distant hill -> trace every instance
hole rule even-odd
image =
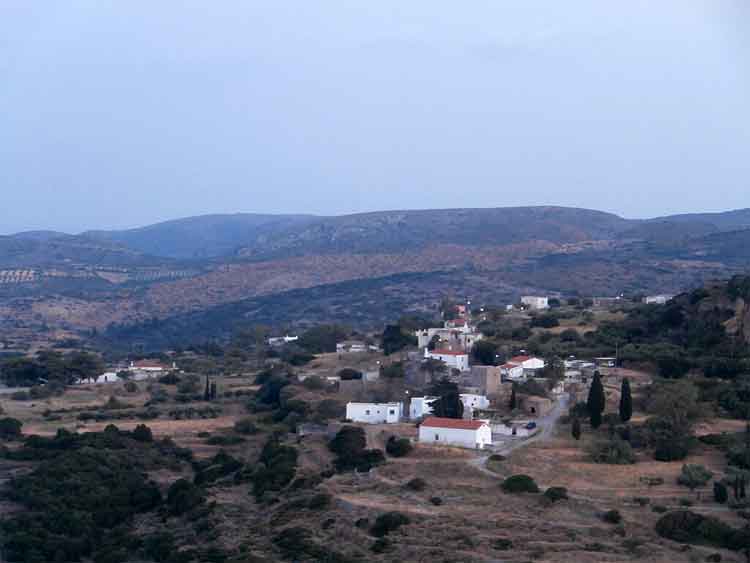
[[[719,230],[729,231],[750,228],[750,208],[722,212],[708,213],[679,214],[656,219],[652,221],[664,221],[672,223],[700,223],[709,224],[715,227]]]
[[[316,217],[305,215],[228,214],[224,215],[207,215],[174,220],[139,228],[115,231],[90,231],[83,234],[95,239],[118,243],[143,254],[171,258],[194,259],[213,258],[233,255],[237,249],[247,245],[262,245],[267,238],[279,235],[294,227],[301,227],[315,221]]]

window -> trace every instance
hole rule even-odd
[[[390,415],[395,415],[395,409],[390,409],[389,412]]]
[[[439,435],[437,434],[435,434],[435,439],[436,441],[439,440]]]
[[[366,411],[365,409],[365,414],[368,415],[372,414],[371,413],[371,412],[368,408]]]

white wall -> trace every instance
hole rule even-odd
[[[346,418],[353,421],[374,424],[399,422],[403,413],[403,403],[347,403]]]
[[[477,448],[481,449],[492,444],[492,436],[490,427],[485,424],[477,430],[470,430],[447,428],[427,427],[423,425],[419,427],[419,443],[434,444],[453,445],[470,448]]]
[[[425,357],[441,360],[450,368],[454,368],[460,371],[470,371],[469,362],[467,353],[458,355],[452,354],[446,354],[444,355],[433,352],[426,351]]]
[[[433,413],[433,409],[431,403],[437,399],[435,398],[419,397],[414,397],[411,399],[409,415],[411,420],[415,420]]]

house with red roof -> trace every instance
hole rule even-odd
[[[444,362],[449,369],[456,369],[463,372],[470,370],[469,361],[469,356],[467,352],[462,350],[444,349],[437,349],[430,351],[426,347],[424,357],[426,359],[436,359]]]
[[[492,431],[488,422],[481,420],[470,420],[436,417],[430,416],[419,425],[419,443],[457,446],[474,449],[482,449],[492,445]]]

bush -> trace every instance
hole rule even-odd
[[[654,452],[654,459],[658,461],[669,462],[682,460],[686,458],[689,452],[687,447],[683,444],[676,442],[664,442],[657,446]]]
[[[255,434],[257,432],[257,428],[252,419],[248,418],[238,419],[234,424],[234,431],[238,433],[247,435],[251,434]]]
[[[137,441],[142,442],[153,442],[153,437],[151,429],[147,425],[141,424],[136,426],[132,433],[132,437]]]
[[[612,524],[619,524],[622,520],[622,516],[618,510],[609,510],[602,515],[602,519],[606,522]]]
[[[504,492],[509,493],[538,493],[539,489],[533,478],[527,475],[520,474],[518,475],[514,475],[505,479],[501,486]]]
[[[190,511],[194,508],[200,505],[206,500],[202,489],[185,479],[179,479],[172,484],[168,489],[166,503],[169,514],[178,516]]]
[[[341,472],[350,470],[369,471],[371,468],[384,462],[385,458],[381,450],[369,450],[365,449],[366,443],[365,433],[362,428],[353,426],[344,426],[337,434],[329,445],[330,450],[337,455],[334,464],[337,470]]]
[[[656,524],[656,531],[660,536],[683,543],[705,544],[735,550],[746,548],[750,543],[750,530],[736,530],[716,518],[699,514],[685,510],[680,510],[663,515]]]
[[[728,498],[728,491],[726,486],[722,482],[715,482],[713,487],[714,499],[717,503],[723,504],[727,502]]]
[[[132,393],[136,393],[138,390],[138,385],[133,381],[126,381],[124,385],[124,388],[127,392]]]
[[[403,457],[409,454],[413,450],[413,446],[408,438],[396,438],[395,436],[391,436],[386,443],[386,450],[387,454],[393,457]]]
[[[432,504],[436,506],[441,506],[444,502],[441,497],[434,496],[429,499]]]
[[[30,396],[28,392],[24,391],[18,391],[11,394],[10,399],[16,401],[25,401],[30,400]]]
[[[652,507],[652,511],[656,513],[664,513],[668,511],[668,507],[661,505],[653,505]]]
[[[14,418],[8,417],[0,419],[0,438],[6,440],[12,440],[21,436],[22,422]]]
[[[205,442],[207,445],[230,446],[239,444],[245,442],[246,440],[243,436],[229,435],[214,435],[206,439]]]
[[[565,500],[569,498],[565,487],[549,487],[544,493],[544,497],[554,502],[561,500]]]
[[[378,516],[370,531],[375,537],[382,537],[387,535],[391,532],[396,530],[403,525],[407,525],[410,523],[410,519],[405,515],[399,512],[391,511]]]
[[[302,386],[309,390],[321,390],[326,388],[327,386],[326,382],[318,376],[307,376],[302,383]]]
[[[405,484],[405,487],[410,490],[420,492],[425,490],[427,486],[427,482],[423,479],[418,477],[412,479]]]
[[[589,450],[592,460],[596,463],[601,463],[621,465],[635,463],[635,456],[629,443],[618,438],[603,440],[597,440],[592,443]]]
[[[689,487],[691,490],[705,485],[712,478],[713,473],[705,468],[704,466],[695,464],[686,464],[682,466],[681,474],[679,475],[677,480],[678,484]]]

